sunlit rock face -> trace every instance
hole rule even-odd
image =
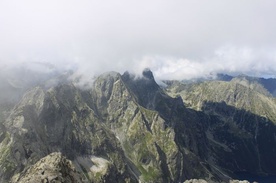
[[[89,83],[89,87],[82,88],[78,85],[76,80],[71,81],[64,76],[50,79],[57,81],[54,85],[44,85],[30,86],[16,103],[10,107],[1,108],[0,133],[0,182],[52,181],[69,182],[189,182],[228,182],[236,177],[236,172],[250,172],[256,174],[275,174],[276,149],[275,140],[276,104],[272,94],[259,83],[250,81],[245,78],[234,78],[228,81],[204,81],[186,84],[178,81],[166,81],[167,87],[160,87],[155,81],[152,72],[147,69],[139,77],[127,72],[122,75],[115,72],[110,72],[100,75]]]

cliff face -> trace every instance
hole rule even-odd
[[[118,182],[123,181],[128,178],[132,181],[133,177],[129,173],[124,163],[124,154],[115,136],[110,129],[106,128],[103,122],[84,100],[83,93],[71,84],[63,84],[47,90],[38,87],[33,89],[26,93],[21,101],[13,110],[11,114],[4,124],[7,130],[1,145],[3,144],[1,162],[2,167],[1,172],[3,181],[7,180],[13,175],[20,172],[26,167],[30,166],[43,157],[52,152],[60,152],[65,156],[72,160],[78,171],[82,172],[84,177],[88,180],[100,181],[105,175],[104,179],[109,180],[118,177]],[[93,168],[97,161],[103,162]]]
[[[195,110],[200,111],[208,116],[206,134],[212,150],[211,163],[214,158],[217,165],[225,170],[232,172],[251,172],[257,174],[275,174],[274,170],[275,168],[272,162],[276,160],[274,155],[276,142],[274,136],[276,128],[275,127],[276,106],[275,99],[261,84],[255,81],[249,80],[245,77],[241,78],[234,78],[230,81],[211,81],[194,84],[185,84],[176,82],[167,88],[168,94],[172,96],[180,96],[188,107]]]
[[[121,75],[114,72],[106,73],[96,78],[91,89],[82,90],[70,82],[65,82],[50,88],[41,86],[30,89],[7,115],[3,115],[0,130],[0,182],[20,182],[28,180],[51,180],[83,182],[177,182],[195,178],[203,178],[210,182],[227,181],[237,171],[247,171],[255,173],[275,173],[276,168],[273,162],[276,157],[274,152],[276,147],[274,135],[276,131],[273,121],[276,117],[273,112],[275,107],[274,99],[268,96],[262,88],[256,90],[244,85],[238,86],[230,82],[209,84],[184,85],[180,83],[175,83],[164,90],[157,85],[150,70],[145,70],[142,77],[137,78],[128,73]],[[243,89],[231,92],[232,85]],[[213,86],[217,86],[216,95],[213,90]],[[254,103],[249,97],[256,99]]]

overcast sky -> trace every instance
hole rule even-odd
[[[23,63],[50,63],[59,68],[65,69],[74,68],[80,73],[91,75],[112,70],[120,72],[127,70],[138,73],[146,67],[150,68],[158,79],[186,79],[220,72],[229,73],[241,73],[259,76],[274,75],[276,70],[276,0],[239,0],[235,1],[225,0],[143,0],[136,1],[132,0],[104,0],[100,1],[86,0],[0,0],[0,67],[2,68]]]

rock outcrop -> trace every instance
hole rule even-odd
[[[61,153],[51,153],[37,162],[19,175],[15,175],[12,180],[11,183],[32,183],[36,182],[49,183],[78,183],[85,182],[85,180],[76,170],[71,161],[62,156]]]

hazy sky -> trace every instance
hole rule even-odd
[[[8,66],[29,62],[34,63],[50,63],[59,68],[72,68],[77,69],[79,73],[90,75],[112,70],[120,72],[127,70],[134,72],[139,72],[146,67],[151,68],[157,78],[180,79],[206,75],[219,72],[234,73],[243,73],[256,76],[267,75],[274,75],[276,70],[276,0],[239,0],[235,1],[223,0],[143,0],[136,1],[132,0],[104,0],[100,1],[86,0],[0,0],[0,67],[4,68]]]

